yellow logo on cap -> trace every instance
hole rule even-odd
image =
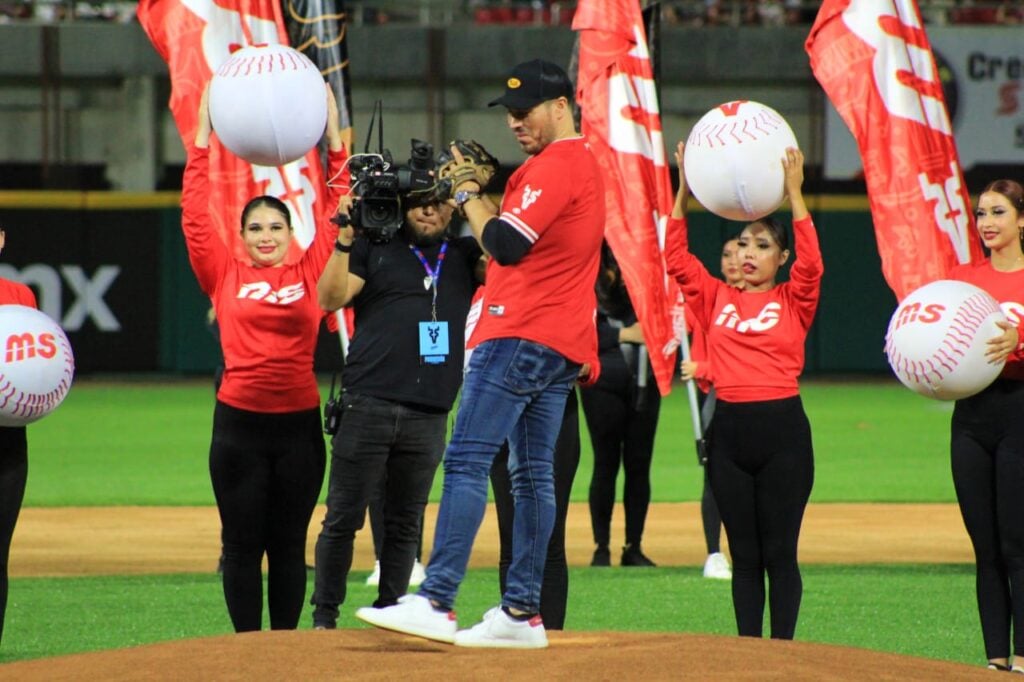
[[[507,84],[508,89],[515,89],[519,88],[522,84],[519,79],[513,77],[508,79]]]

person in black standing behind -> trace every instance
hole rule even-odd
[[[571,491],[581,454],[577,392],[572,389],[568,395],[559,434],[556,441],[553,455],[556,513],[548,548],[540,594],[540,612],[546,630],[563,630],[567,611],[569,579],[565,545],[566,523]],[[508,470],[509,449],[507,441],[502,447],[492,465],[490,476],[497,515],[500,539],[499,572],[500,589],[502,594],[506,591],[508,570],[512,562],[514,503],[511,479]]]
[[[347,225],[340,230],[336,250],[318,281],[319,304],[328,311],[352,304],[355,312],[355,330],[343,372],[342,419],[333,441],[326,516],[316,546],[313,626],[319,629],[333,629],[346,594],[346,579],[351,566],[355,533],[363,527],[368,504],[384,479],[384,537],[379,558],[381,570],[376,607],[392,606],[406,593],[417,550],[421,520],[436,471],[444,449],[448,415],[461,385],[466,315],[483,270],[482,250],[473,238],[450,238],[447,231],[454,209],[439,197],[428,194],[422,198],[404,196],[405,222],[394,238],[377,244]],[[352,200],[344,198],[338,212],[348,216]],[[440,349],[428,349],[439,331]]]
[[[615,500],[617,474],[621,463],[625,477],[624,485],[625,541],[621,557],[621,566],[652,566],[656,565],[641,551],[641,542],[650,500],[650,473],[655,435],[660,408],[660,395],[646,358],[642,332],[629,298],[620,270],[609,246],[605,242],[596,288],[598,307],[597,319],[601,374],[595,385],[581,389],[582,404],[594,452],[594,469],[589,491],[589,498],[593,535],[596,546],[591,566],[610,566],[610,528]]]
[[[0,643],[2,639],[8,594],[8,561],[11,542],[23,499],[27,481],[27,435],[25,426],[0,427]],[[37,308],[36,299],[31,289],[20,283],[0,278],[0,305],[14,304]],[[0,228],[0,251],[5,243],[5,232]]]

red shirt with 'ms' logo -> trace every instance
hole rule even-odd
[[[325,215],[319,216],[315,237],[299,262],[281,267],[257,267],[234,258],[209,220],[209,152],[190,145],[183,181],[182,224],[191,264],[201,288],[212,300],[219,326],[225,369],[217,399],[234,407],[257,412],[282,413],[313,409],[319,406],[319,393],[313,369],[313,359],[322,311],[317,303],[316,283],[331,253],[338,232]],[[341,153],[331,153],[329,178],[337,172],[344,157]],[[337,194],[331,191],[320,204],[326,212],[337,205]]]
[[[946,278],[968,282],[986,291],[996,299],[1011,324],[1016,325],[1020,339],[1017,350],[1008,357],[1000,377],[1024,382],[1024,270],[1005,272],[995,270],[988,259],[975,264],[958,265],[951,269]]]
[[[789,281],[762,292],[749,292],[738,289],[711,275],[698,258],[689,252],[685,220],[670,219],[667,231],[666,262],[669,272],[681,286],[688,305],[707,333],[707,351],[713,370],[713,383],[718,397],[728,402],[750,402],[791,397],[799,394],[798,377],[804,367],[804,343],[818,304],[823,265],[816,232],[811,218],[807,217],[793,224],[797,257],[791,267]]]

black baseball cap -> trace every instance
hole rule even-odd
[[[571,102],[574,98],[574,88],[565,71],[556,64],[539,59],[518,64],[513,68],[506,81],[506,89],[504,95],[490,102],[488,106],[502,105],[510,109],[530,109],[543,102],[565,96]]]

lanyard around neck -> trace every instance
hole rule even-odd
[[[449,242],[445,240],[442,244],[435,266],[431,267],[422,251],[415,245],[410,243],[409,248],[422,264],[427,274],[423,281],[424,288],[432,291],[432,320],[436,322],[436,307],[439,281],[444,260]]]

